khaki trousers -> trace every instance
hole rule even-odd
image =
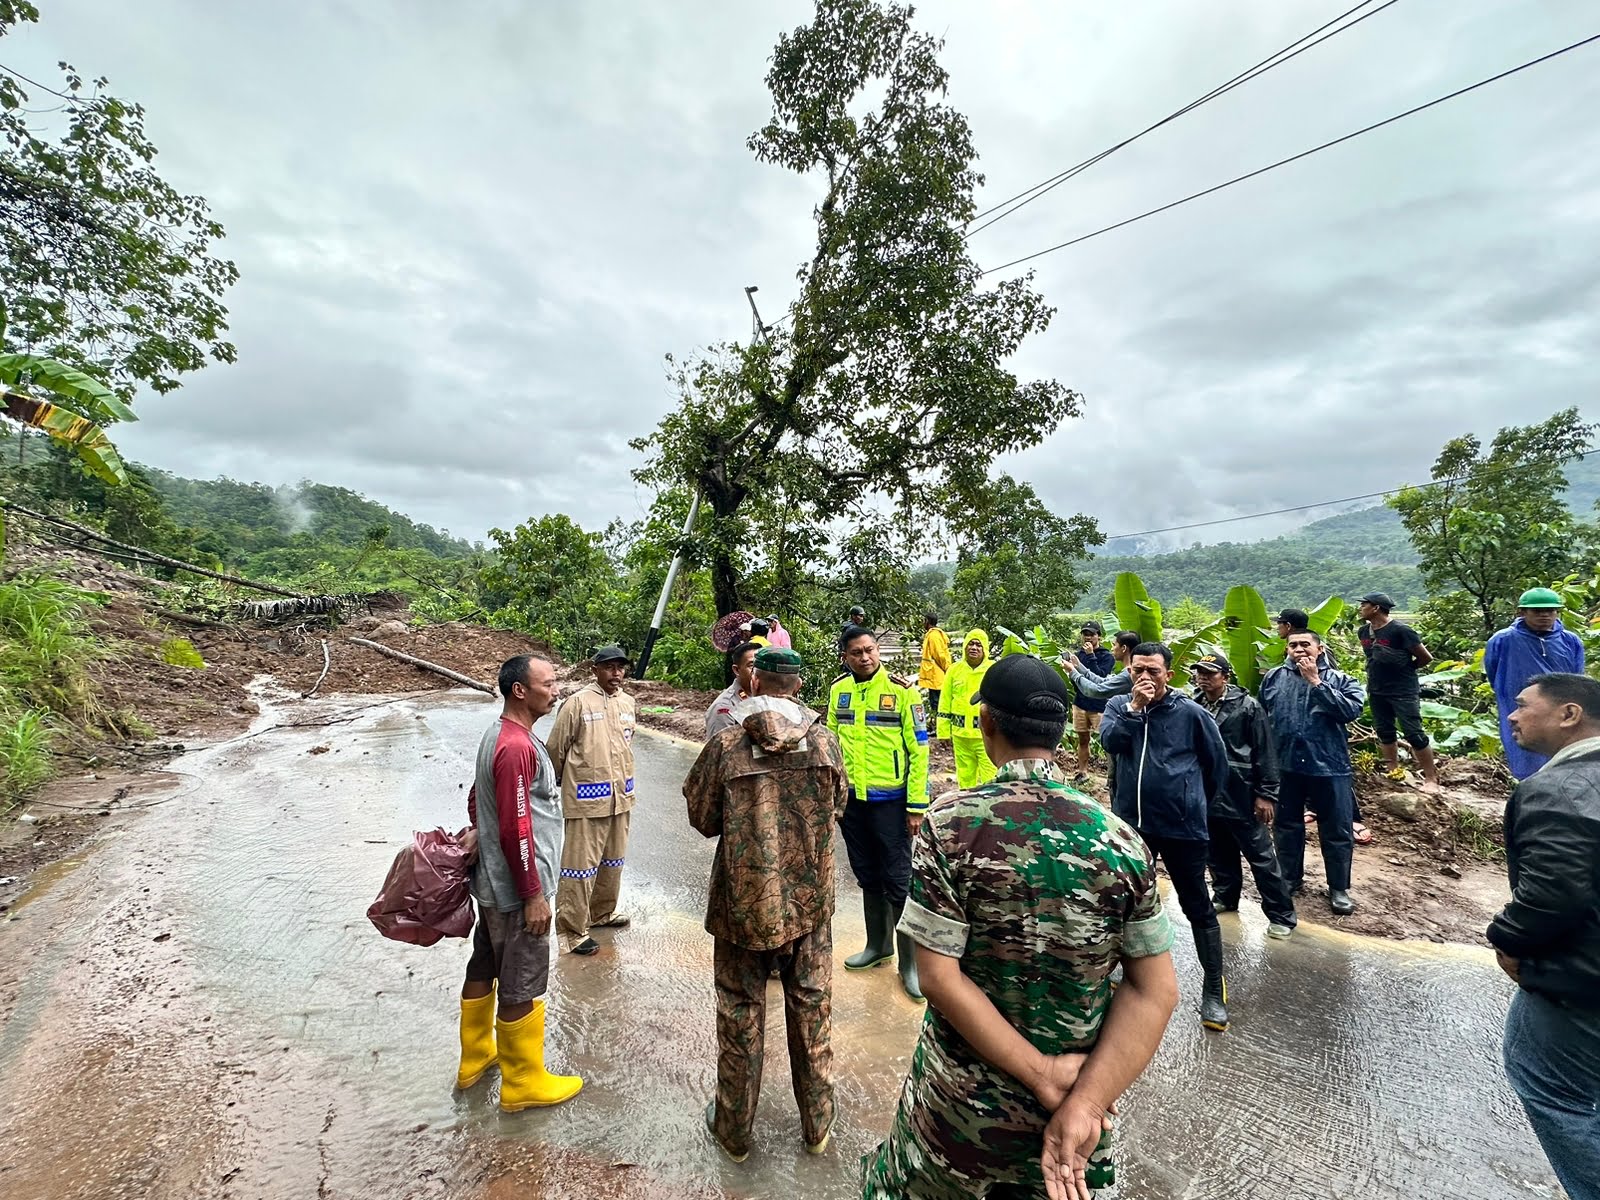
[[[631,813],[626,812],[607,817],[566,819],[556,907],[556,929],[563,948],[568,950],[588,936],[591,925],[602,925],[615,915],[626,851]]]

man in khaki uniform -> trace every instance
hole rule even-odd
[[[590,661],[595,680],[562,702],[547,741],[547,749],[561,779],[565,834],[557,896],[556,926],[563,948],[579,955],[594,954],[600,948],[590,935],[591,928],[624,928],[630,919],[616,909],[634,798],[634,766],[631,745],[636,723],[633,699],[620,689],[631,663],[622,647],[613,645],[597,650]]]

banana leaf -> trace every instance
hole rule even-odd
[[[1174,641],[1170,647],[1173,657],[1171,669],[1178,681],[1186,681],[1193,663],[1205,654],[1219,648],[1219,644],[1226,632],[1227,618],[1220,616],[1217,620]]]
[[[1331,596],[1308,613],[1308,628],[1325,639],[1333,626],[1345,611],[1345,602],[1339,596]]]
[[[137,421],[137,416],[114,393],[89,375],[50,358],[20,353],[0,354],[0,383],[17,386],[26,378],[37,388],[51,392],[69,407],[101,424],[123,421]]]
[[[1264,658],[1267,644],[1272,638],[1269,614],[1264,600],[1256,589],[1248,585],[1238,585],[1228,590],[1222,612],[1225,652],[1232,666],[1236,684],[1252,694],[1258,692],[1263,674]]]
[[[7,390],[0,399],[0,413],[26,426],[37,429],[70,446],[92,472],[106,482],[116,485],[127,485],[128,477],[120,456],[102,429],[92,421],[45,401]]]
[[[1150,597],[1140,577],[1134,572],[1122,572],[1116,576],[1114,591],[1115,606],[1120,629],[1138,632],[1142,641],[1161,641],[1163,636],[1162,614],[1160,604]]]

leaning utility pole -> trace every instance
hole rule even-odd
[[[643,645],[634,668],[634,679],[644,679],[650,658],[661,631],[670,594],[682,565],[683,556],[681,545],[671,562]],[[767,330],[756,306],[753,294],[759,289],[755,284],[744,289],[752,314],[753,325],[752,338],[767,340]],[[698,515],[701,499],[700,493],[696,489],[682,532],[682,539],[686,541],[691,534]]]

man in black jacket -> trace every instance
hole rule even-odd
[[[1221,653],[1206,654],[1192,668],[1196,699],[1218,724],[1230,766],[1228,785],[1214,800],[1209,815],[1209,862],[1213,884],[1212,901],[1218,911],[1235,911],[1239,907],[1243,881],[1240,855],[1249,863],[1269,925],[1268,936],[1279,939],[1290,938],[1297,922],[1292,896],[1280,872],[1271,832],[1279,786],[1277,761],[1268,719],[1259,702],[1232,682],[1231,665]]]
[[[1221,1031],[1228,1027],[1221,933],[1206,881],[1209,807],[1227,785],[1229,770],[1226,751],[1215,721],[1190,697],[1169,689],[1171,652],[1164,644],[1149,641],[1134,648],[1128,661],[1132,693],[1109,700],[1101,726],[1102,745],[1112,757],[1114,779],[1113,812],[1138,830],[1155,855],[1161,858],[1192,931],[1204,976],[1200,1017],[1205,1028]]]
[[[1515,788],[1505,813],[1505,839],[1512,898],[1486,931],[1504,971],[1520,985],[1507,1014],[1504,1047],[1506,1073],[1556,1174],[1572,1200],[1600,1200],[1600,683],[1583,675],[1554,673],[1535,676],[1518,696],[1508,719],[1517,745],[1551,760]]]

